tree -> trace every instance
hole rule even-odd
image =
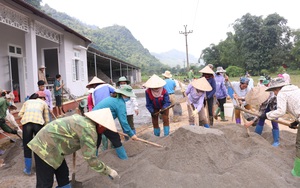
[[[38,9],[41,9],[41,5],[39,4],[43,1],[41,0],[26,0],[24,1]]]

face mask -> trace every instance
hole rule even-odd
[[[9,106],[13,105],[12,104],[11,100],[9,103]]]
[[[126,102],[130,100],[130,98],[124,98],[125,103]]]

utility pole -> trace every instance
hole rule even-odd
[[[188,72],[190,68],[189,64],[188,51],[188,47],[187,36],[188,34],[194,32],[191,30],[190,29],[187,33],[187,25],[184,25],[185,31],[183,32],[184,31],[179,31],[179,34],[184,34],[185,35],[186,47],[186,54],[187,66],[187,70]]]

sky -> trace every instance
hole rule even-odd
[[[198,58],[202,50],[208,47],[212,44],[217,44],[222,40],[226,39],[226,33],[234,31],[231,26],[235,20],[248,13],[252,15],[265,17],[270,14],[276,13],[288,20],[287,25],[294,29],[300,28],[300,12],[299,10],[300,0],[41,0],[45,3],[60,12],[64,12],[71,16],[76,18],[87,24],[99,26],[101,28],[114,25],[125,26],[141,44],[151,52],[160,53],[175,49],[186,53],[186,46],[185,35],[178,32],[185,32],[185,24],[188,31],[193,31],[187,35],[188,52]]]

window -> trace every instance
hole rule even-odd
[[[80,60],[80,53],[79,51],[75,51],[74,54],[75,58],[74,56],[72,67],[73,65],[73,80],[74,82],[77,81],[81,80],[84,81],[84,65],[83,61]]]
[[[11,56],[12,55],[22,55],[22,49],[23,48],[19,47],[13,45],[9,45],[8,49]]]

